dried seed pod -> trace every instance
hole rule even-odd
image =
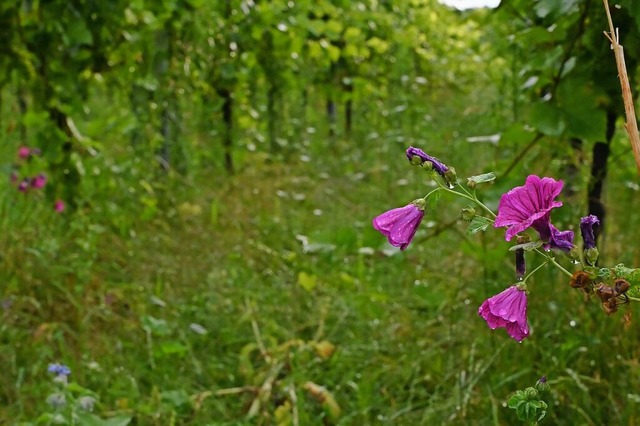
[[[596,289],[596,293],[600,299],[603,303],[603,304],[611,299],[615,299],[615,293],[613,288],[609,286],[604,284],[600,284]]]
[[[574,288],[580,288],[584,289],[589,287],[592,283],[592,279],[588,273],[584,271],[576,271],[573,275],[570,280],[570,286]]]
[[[621,295],[625,293],[629,290],[630,286],[630,285],[626,280],[622,279],[616,279],[614,283],[614,288],[616,295],[617,296]]]

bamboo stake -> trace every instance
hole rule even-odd
[[[613,48],[620,80],[622,91],[622,95],[624,103],[626,119],[625,128],[628,134],[638,171],[640,176],[640,139],[634,107],[632,94],[625,64],[623,46],[619,44],[619,35],[613,24],[608,3],[608,0],[603,0],[607,16],[610,31],[604,33],[611,43]]]

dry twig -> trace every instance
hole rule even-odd
[[[608,0],[603,0],[609,24],[609,32],[604,32],[605,36],[610,40],[614,52],[622,90],[622,94],[624,102],[626,119],[625,128],[628,134],[637,167],[640,175],[640,139],[634,107],[633,99],[625,64],[623,47],[619,43],[619,35],[613,24],[609,7]]]

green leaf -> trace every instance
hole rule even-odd
[[[563,119],[562,114],[558,107],[547,102],[540,102],[533,105],[530,111],[529,118],[530,124],[546,135],[551,136],[560,136],[563,132],[565,130],[566,124]]]
[[[466,233],[468,235],[472,235],[482,231],[485,231],[489,226],[492,223],[491,220],[486,218],[482,216],[475,216],[472,220],[468,226]]]
[[[519,249],[523,249],[526,251],[531,251],[538,248],[543,245],[542,241],[533,241],[531,242],[515,245],[509,248],[509,251],[515,251]]]
[[[298,284],[302,287],[309,292],[310,292],[316,287],[317,283],[317,276],[309,274],[303,271],[298,273]]]
[[[471,187],[475,187],[478,183],[484,183],[492,181],[496,179],[496,175],[492,172],[491,172],[483,174],[469,177],[467,180],[467,185]]]

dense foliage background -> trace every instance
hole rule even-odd
[[[413,244],[404,252],[394,251],[370,225],[373,216],[426,194],[430,178],[406,162],[405,147],[418,146],[456,168],[460,178],[494,170],[499,179],[481,190],[484,202],[495,208],[501,194],[534,173],[565,180],[564,207],[553,214],[564,230],[590,211],[606,221],[599,242],[602,264],[640,265],[635,235],[640,185],[623,127],[622,106],[613,55],[602,33],[607,27],[601,2],[594,0],[504,0],[498,9],[457,12],[434,1],[258,0],[66,1],[11,0],[0,3],[0,168],[5,178],[0,195],[0,424],[49,424],[52,420],[50,362],[62,362],[71,368],[72,393],[96,398],[93,414],[82,417],[80,424],[193,425],[288,424],[515,424],[515,415],[505,407],[509,395],[546,375],[551,386],[549,424],[632,424],[640,405],[636,305],[609,316],[570,287],[556,270],[543,270],[530,282],[530,338],[518,345],[502,331],[490,331],[476,313],[483,300],[513,283],[513,260],[500,230],[468,236],[458,213],[465,204],[445,196],[431,208]],[[640,3],[621,0],[613,12],[626,51],[628,71],[637,94]],[[43,174],[47,180],[43,188],[18,189],[21,182]],[[25,158],[18,157],[19,146],[39,150]]]

